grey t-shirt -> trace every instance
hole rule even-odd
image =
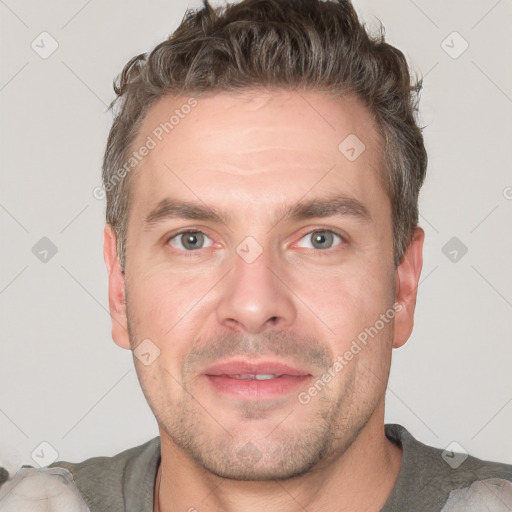
[[[512,511],[512,466],[478,459],[470,456],[427,446],[419,442],[402,426],[388,423],[385,427],[386,436],[391,440],[402,445],[403,455],[401,467],[396,484],[381,512],[447,512],[462,511],[467,512],[489,510],[495,512]],[[69,482],[73,479],[85,507],[72,510],[86,510],[85,503],[91,512],[153,512],[153,501],[155,480],[161,457],[160,438],[156,437],[142,445],[122,452],[112,457],[94,457],[79,463],[58,461],[43,469],[33,469],[29,471],[62,471],[54,468],[63,468],[69,471]],[[33,466],[23,466],[15,477],[2,485],[0,476],[0,511],[23,510],[19,508],[7,508],[8,499],[16,494],[15,481],[21,471]],[[203,508],[199,502],[192,505],[199,511]],[[63,482],[62,475],[58,475]]]

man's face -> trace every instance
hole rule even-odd
[[[334,100],[318,92],[250,91],[242,95],[220,94],[197,99],[197,107],[183,108],[189,98],[166,97],[158,101],[147,114],[133,149],[148,143],[148,136],[156,142],[133,175],[127,242],[125,282],[116,266],[117,285],[111,285],[111,303],[125,293],[127,305],[114,322],[114,340],[121,346],[134,349],[146,339],[146,361],[134,358],[142,389],[158,421],[163,444],[191,457],[197,464],[220,476],[238,479],[273,479],[302,474],[320,461],[344,452],[367,423],[383,412],[383,399],[389,371],[394,325],[392,314],[397,276],[393,266],[391,207],[379,174],[382,148],[372,117],[356,99]],[[180,121],[166,134],[157,128],[179,109]],[[324,214],[317,207],[321,201],[334,201],[341,207]],[[373,335],[354,349],[353,341],[371,327]],[[218,217],[199,215],[199,209],[214,210]],[[292,208],[312,203],[294,215],[288,215]],[[334,361],[345,361],[341,369],[333,367]],[[387,321],[376,322],[387,312]],[[353,357],[343,355],[352,348]]]

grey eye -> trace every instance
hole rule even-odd
[[[211,245],[211,240],[203,233],[199,231],[189,231],[180,233],[171,238],[169,242],[172,246],[178,249],[184,249],[188,251],[198,250]],[[206,240],[210,242],[208,245],[204,245]]]
[[[301,240],[311,240],[311,245],[307,246],[307,248],[320,249],[329,249],[333,247],[333,242],[337,239],[341,242],[342,240],[340,236],[329,230],[315,230],[305,235]]]

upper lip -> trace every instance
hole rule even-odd
[[[311,375],[307,370],[298,368],[284,362],[268,360],[252,361],[237,359],[222,361],[206,369],[203,373],[211,376],[228,375],[277,375],[304,376]]]

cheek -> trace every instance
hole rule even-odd
[[[322,322],[332,330],[336,339],[340,342],[348,342],[362,330],[374,324],[381,314],[385,313],[392,304],[393,298],[393,273],[378,265],[354,263],[343,266],[334,271],[330,269],[323,272],[316,272],[306,279],[302,277],[302,291],[297,295],[307,298],[305,302]]]
[[[137,277],[135,285],[127,288],[127,292],[130,306],[130,312],[139,334],[148,337],[153,336],[158,339],[169,337],[172,331],[178,328],[181,320],[191,313],[191,309],[201,296],[202,289],[206,284],[196,277],[175,275],[168,272],[154,271]]]
[[[208,315],[208,301],[202,299],[215,281],[210,282],[209,278],[173,273],[160,270],[138,276],[135,286],[127,287],[127,292],[129,305],[128,312],[131,328],[132,345],[136,345],[145,339],[149,339],[158,347],[160,354],[157,360],[157,366],[166,368],[178,378],[181,373],[181,364],[187,355]]]

